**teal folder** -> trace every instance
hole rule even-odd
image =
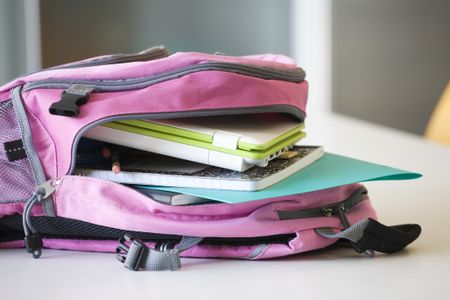
[[[329,153],[325,153],[323,157],[314,163],[280,182],[263,190],[251,192],[224,190],[190,188],[143,186],[142,187],[187,194],[219,201],[226,203],[238,203],[262,199],[289,195],[308,192],[325,189],[342,185],[359,182],[383,180],[405,180],[418,178],[422,176],[421,174],[372,163],[347,157]]]

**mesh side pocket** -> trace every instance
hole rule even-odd
[[[0,203],[17,202],[24,201],[30,197],[35,187],[35,182],[30,164],[27,158],[23,158],[20,152],[25,150],[20,150],[20,145],[14,148],[11,145],[21,144],[21,132],[14,112],[12,100],[8,100],[0,103]]]

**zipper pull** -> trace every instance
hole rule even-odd
[[[348,209],[343,202],[342,204],[335,208],[335,210],[344,228],[344,230],[350,228],[351,226],[346,214],[347,214]],[[354,250],[359,253],[363,253],[369,257],[373,257],[375,254],[373,250],[371,249],[362,250],[356,243],[352,242],[350,242],[351,245]]]
[[[344,204],[342,204],[337,207],[336,208],[336,212],[345,230],[346,229],[350,227],[350,224],[346,214],[347,213],[347,209]]]
[[[59,180],[53,180],[53,179],[45,182],[37,187],[35,191],[29,200],[27,200],[23,213],[23,217],[22,218],[25,237],[24,238],[25,245],[27,252],[32,254],[34,258],[38,258],[41,256],[42,252],[43,243],[42,239],[35,228],[32,225],[30,216],[33,208],[36,203],[41,203],[45,199],[55,192],[56,188],[59,183]]]

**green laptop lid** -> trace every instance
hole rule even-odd
[[[144,120],[132,120],[113,122],[104,124],[103,126],[142,135],[145,135],[166,140],[209,149],[255,159],[262,159],[280,150],[293,144],[305,136],[303,131],[304,125],[299,123],[289,116],[277,114],[261,114],[257,115],[227,116],[213,117],[191,118],[150,121]],[[230,145],[224,144],[229,142],[232,143]],[[217,142],[220,138],[222,141]]]

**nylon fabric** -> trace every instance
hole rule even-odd
[[[200,237],[183,236],[181,240],[174,248],[180,252],[182,252],[194,246],[199,243],[204,239]]]
[[[172,249],[161,252],[153,249],[149,249],[149,254],[144,268],[149,271],[176,270],[181,268],[181,262],[178,249]]]
[[[0,203],[23,202],[32,195],[35,184],[31,167],[27,159],[10,159],[12,156],[8,154],[9,145],[15,141],[22,141],[22,136],[21,131],[15,115],[12,101],[8,100],[0,103],[0,185],[1,189],[0,198]],[[24,152],[23,150],[19,152]],[[17,158],[21,157],[13,157]]]
[[[181,268],[180,253],[200,243],[204,239],[199,237],[192,237],[184,236],[178,244],[172,249],[166,249],[161,251],[147,247],[142,241],[134,239],[130,236],[126,236],[120,240],[120,244],[116,251],[119,261],[123,262],[125,267],[132,270],[146,270],[150,271],[175,270]],[[130,242],[129,246],[124,242],[126,241]],[[123,250],[126,254],[126,256],[121,254]]]
[[[145,269],[150,271],[173,270],[171,271],[181,268],[180,253],[196,245],[201,242],[204,238],[198,237],[183,236],[181,240],[173,249],[169,249],[164,251],[158,251],[150,248],[147,260],[145,264]]]

